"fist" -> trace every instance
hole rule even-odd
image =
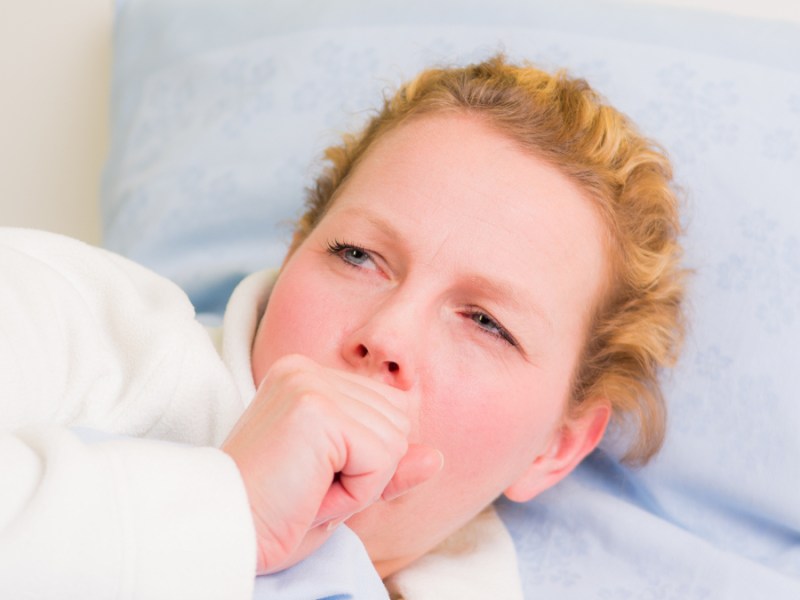
[[[305,557],[325,540],[334,526],[383,497],[388,500],[401,495],[434,476],[442,467],[442,453],[427,446],[409,444],[411,401],[409,394],[365,377],[321,366],[306,357],[288,356],[276,361],[261,384],[253,400],[221,448],[235,460],[241,473],[248,495],[256,531],[258,551],[257,573],[269,573],[288,567]]]

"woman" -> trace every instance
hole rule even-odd
[[[599,442],[611,417],[630,424],[634,433],[628,460],[642,463],[657,451],[664,433],[664,408],[657,381],[658,370],[673,361],[682,330],[677,206],[667,159],[582,81],[509,64],[499,57],[464,69],[427,70],[392,97],[362,133],[327,151],[331,166],[319,180],[280,273],[255,275],[237,290],[226,314],[223,353],[236,387],[178,404],[175,392],[151,408],[151,422],[179,422],[193,411],[216,412],[208,424],[182,437],[165,427],[150,435],[208,445],[230,426],[237,401],[248,406],[221,447],[234,461],[224,465],[216,449],[196,459],[200,463],[218,461],[226,482],[219,487],[246,493],[247,502],[230,500],[237,525],[204,533],[198,548],[218,557],[215,540],[225,539],[225,550],[238,567],[209,577],[221,588],[224,578],[242,580],[241,563],[254,534],[242,514],[253,515],[259,573],[278,571],[314,551],[342,522],[357,533],[382,578],[399,572],[472,520],[501,494],[525,502],[565,477]],[[208,525],[208,509],[198,506],[181,531]],[[86,417],[80,424],[121,433],[143,433]],[[170,516],[152,516],[153,531]],[[169,487],[149,480],[146,488]],[[201,376],[222,379],[205,368]]]

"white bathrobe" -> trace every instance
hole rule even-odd
[[[243,485],[234,462],[218,448],[254,392],[248,351],[274,275],[266,272],[251,277],[238,287],[225,314],[224,336],[211,335],[195,320],[193,307],[176,285],[121,257],[61,236],[28,230],[0,229],[0,558],[0,597],[108,599],[247,599],[252,597],[255,556],[254,531]],[[472,539],[470,553],[434,552],[393,578],[389,587],[409,600],[460,598],[521,598],[513,546],[499,519],[490,510],[461,533]],[[294,598],[290,590],[273,598]]]

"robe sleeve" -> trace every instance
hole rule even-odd
[[[233,460],[216,448],[243,409],[236,387],[183,293],[171,283],[118,256],[57,235],[24,230],[0,229],[0,536],[0,597],[73,598],[251,598],[255,563],[255,537],[244,487]]]

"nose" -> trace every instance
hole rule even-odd
[[[417,346],[420,340],[414,328],[415,314],[414,305],[400,301],[389,305],[385,305],[366,317],[361,324],[346,336],[342,350],[345,360],[357,373],[371,377],[402,390],[408,390],[413,386],[416,370],[415,362],[420,350]]]

